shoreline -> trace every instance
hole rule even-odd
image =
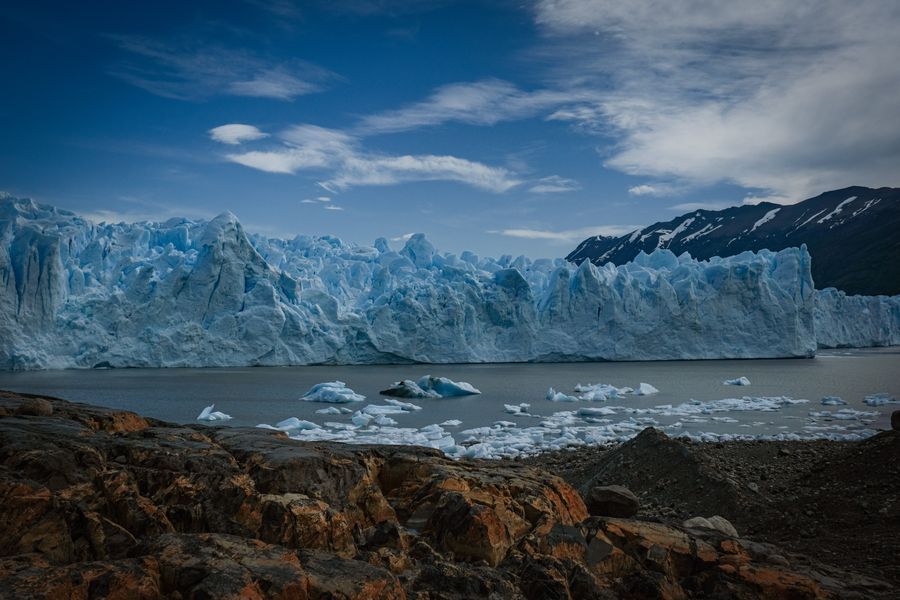
[[[779,597],[890,597],[900,578],[889,562],[897,550],[896,460],[900,431],[885,432],[861,443],[755,443],[762,453],[746,452],[735,444],[708,445],[679,442],[651,428],[616,448],[518,461],[450,460],[431,448],[397,446],[367,446],[290,440],[282,433],[256,429],[174,425],[132,413],[50,398],[0,392],[0,517],[1,522],[0,595],[100,597],[91,589],[143,598],[203,594],[221,597],[467,598],[624,597],[672,594],[693,597],[722,593],[734,598]],[[829,516],[832,530],[810,530],[818,544],[778,548],[771,541],[808,524],[792,512],[780,515],[778,502],[758,502],[744,491],[753,482],[763,497],[787,481],[802,481],[794,501],[817,501],[815,481],[832,483],[825,493],[880,504],[889,511],[876,517],[878,531],[860,528],[848,511]],[[641,499],[637,514],[615,516],[593,502],[596,486],[626,485]],[[734,533],[685,525],[682,514],[707,518],[721,514],[738,529]],[[819,550],[831,548],[831,533],[845,536],[847,549],[864,542],[870,551],[837,558]],[[881,466],[880,478],[858,467],[860,459]],[[768,506],[757,526],[748,520],[750,512]],[[832,471],[842,485],[859,487],[855,496],[833,483]],[[882,562],[865,564],[874,551]]]

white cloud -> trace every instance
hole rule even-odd
[[[521,228],[497,230],[491,230],[487,232],[509,237],[548,241],[563,244],[569,244],[581,241],[592,236],[606,236],[617,237],[633,231],[640,227],[631,225],[610,225],[608,226],[599,226],[557,231],[549,230]]]
[[[291,174],[305,170],[317,170],[329,172],[329,178],[318,185],[332,193],[357,186],[388,185],[414,181],[455,181],[493,192],[504,192],[521,183],[513,173],[501,167],[494,167],[454,156],[416,155],[391,156],[367,151],[361,148],[358,140],[343,132],[310,125],[298,125],[280,134],[282,146],[273,150],[226,154],[228,160],[255,169],[271,173]]]
[[[641,184],[628,189],[628,194],[635,196],[665,196],[673,194],[677,192],[677,188],[673,186],[662,184]]]
[[[344,209],[345,208],[334,205],[324,205],[323,208],[327,210],[334,211],[343,211]]]
[[[333,73],[303,60],[275,61],[243,49],[229,48],[214,44],[205,44],[196,37],[165,40],[132,35],[109,35],[110,39],[129,55],[111,67],[110,74],[130,84],[162,97],[183,100],[204,100],[217,95],[233,95],[286,100],[323,90],[326,83],[338,77]]]
[[[580,190],[581,188],[580,184],[574,180],[555,175],[538,179],[535,185],[529,188],[529,192],[541,194],[554,193],[562,193]]]
[[[573,90],[545,90],[525,91],[506,81],[495,79],[481,81],[449,84],[438,88],[428,99],[399,109],[368,116],[362,119],[358,130],[365,133],[385,133],[403,131],[450,122],[458,122],[476,125],[492,125],[499,122],[533,117],[544,111],[564,104],[582,101],[590,96],[583,91]]]
[[[413,232],[409,232],[411,233],[406,233],[396,237],[390,238],[390,241],[397,242],[405,242],[412,238],[416,234]]]
[[[227,124],[208,130],[210,138],[218,142],[231,145],[237,145],[243,142],[258,140],[269,136],[254,126],[243,124]]]
[[[543,0],[536,4],[536,20],[552,41],[559,66],[554,76],[604,90],[597,101],[558,110],[548,118],[575,122],[590,130],[613,136],[617,140],[605,165],[633,175],[670,178],[695,186],[726,182],[762,191],[779,199],[799,200],[823,190],[852,185],[900,185],[900,130],[884,124],[900,122],[900,69],[896,68],[900,50],[900,6],[893,0],[870,0],[854,3],[837,0],[761,0],[754,2],[708,0],[636,0],[626,3],[609,0]]]

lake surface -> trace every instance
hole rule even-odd
[[[463,425],[443,428],[455,443],[490,440],[499,448],[498,438],[524,449],[527,439],[551,440],[555,435],[575,435],[580,443],[610,441],[648,425],[658,425],[671,434],[763,436],[798,434],[805,437],[820,435],[851,435],[889,428],[889,414],[900,405],[866,406],[864,396],[883,392],[900,399],[900,348],[823,352],[813,359],[460,365],[317,366],[273,368],[84,370],[0,373],[0,389],[48,395],[132,411],[168,421],[193,424],[202,409],[211,404],[234,419],[213,426],[251,426],[275,423],[292,416],[319,424],[332,423],[331,432],[350,431],[350,415],[321,415],[315,411],[332,405],[298,400],[315,383],[338,380],[367,397],[367,402],[339,405],[357,410],[369,404],[384,404],[378,391],[401,379],[415,379],[428,374],[471,383],[482,391],[482,395],[443,399],[404,400],[422,406],[422,410],[391,416],[398,424],[381,432],[382,438],[363,431],[340,435],[362,441],[422,441],[397,433],[458,418]],[[548,386],[570,395],[575,385],[600,382],[621,387],[649,383],[661,391],[651,396],[627,396],[602,402],[553,403],[546,399]],[[776,405],[748,401],[734,410],[715,401],[746,396],[753,398],[789,397],[790,401]],[[611,407],[610,414],[586,419],[572,413],[581,408]],[[532,416],[508,414],[503,405],[529,403]],[[722,381],[743,376],[751,380],[751,386],[725,386]],[[847,406],[822,406],[823,396],[839,396]],[[486,426],[504,430],[498,434],[465,432]]]

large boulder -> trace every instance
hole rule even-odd
[[[622,486],[612,485],[608,486],[595,486],[591,488],[586,499],[586,503],[589,513],[596,516],[623,517],[631,517],[637,514],[640,504],[639,499],[628,489]]]

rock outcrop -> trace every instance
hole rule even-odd
[[[172,425],[125,412],[0,392],[0,597],[89,598],[544,598],[683,597],[795,598],[853,597],[840,581],[790,564],[773,548],[711,530],[688,531],[674,526],[620,518],[590,517],[578,492],[559,478],[536,468],[505,462],[454,462],[433,450],[409,447],[381,447],[299,442],[269,430]]]

